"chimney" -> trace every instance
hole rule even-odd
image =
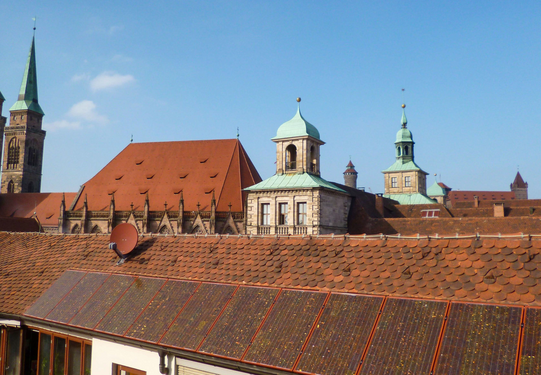
[[[479,197],[477,196],[472,197],[474,198],[474,207],[477,208],[479,207]]]
[[[504,211],[504,204],[502,203],[494,203],[494,217],[503,217],[505,216]]]
[[[376,209],[380,214],[383,217],[385,217],[384,212],[384,200],[382,194],[376,194],[375,197],[375,203]]]

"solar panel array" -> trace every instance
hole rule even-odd
[[[98,331],[165,346],[303,374],[465,374],[514,374],[527,375],[541,373],[541,309],[453,302],[409,299],[210,283],[74,271],[67,271],[26,311],[25,315],[44,320]]]

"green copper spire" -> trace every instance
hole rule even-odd
[[[403,111],[402,115],[401,122],[403,128],[406,128],[407,124],[407,119],[405,113],[405,104],[402,104]]]
[[[305,120],[300,111],[300,106],[298,106],[298,110],[294,117],[290,120],[284,123],[278,128],[276,136],[272,140],[294,137],[306,136],[310,136],[320,141],[320,136],[319,132],[316,127]],[[300,103],[300,97],[296,100]]]
[[[29,54],[17,102],[10,108],[10,111],[23,110],[29,110],[44,115],[44,113],[38,103],[38,98],[37,77],[35,55],[35,46],[34,37],[33,37]]]

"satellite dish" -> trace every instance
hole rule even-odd
[[[135,226],[131,224],[127,223],[123,223],[116,226],[113,230],[110,237],[110,243],[109,248],[113,249],[119,256],[120,258],[125,259],[130,252],[136,247],[138,240],[138,232]]]

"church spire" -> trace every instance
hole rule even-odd
[[[406,105],[404,104],[402,104],[402,110],[403,108],[402,116],[401,120],[402,128],[406,128],[407,126],[407,119],[405,113],[405,109]]]
[[[35,37],[33,36],[29,54],[26,65],[20,90],[17,102],[10,108],[10,111],[23,110],[29,110],[44,115],[44,113],[38,103],[38,97],[37,76],[35,54]]]

